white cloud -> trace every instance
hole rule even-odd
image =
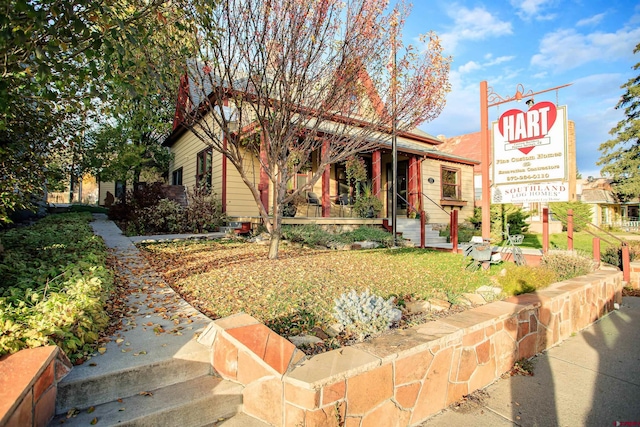
[[[511,4],[517,11],[519,17],[524,20],[528,20],[532,18],[538,20],[550,20],[556,16],[552,14],[543,14],[542,11],[546,5],[552,2],[552,0],[511,0]]]
[[[632,56],[632,53],[637,41],[640,37],[640,28],[627,29],[623,28],[614,33],[608,33],[596,32],[588,34],[581,34],[573,29],[562,29],[552,33],[546,34],[540,43],[539,52],[530,59],[532,65],[544,68],[553,68],[558,71],[565,71],[593,61],[611,61]]]
[[[513,34],[511,22],[500,20],[485,9],[478,7],[471,9],[453,3],[448,9],[447,13],[454,21],[454,25],[449,32],[443,33],[441,36],[443,46],[447,52],[452,52],[456,49],[458,42],[465,40],[484,40],[491,37],[496,37]]]
[[[486,63],[485,66],[491,66],[496,65],[513,60],[516,56],[501,56],[499,57]]]
[[[497,58],[493,58],[491,54],[488,54],[483,57],[488,61],[481,63],[474,61],[470,61],[464,64],[458,68],[458,72],[462,75],[463,74],[468,74],[472,72],[496,65],[498,65],[510,61],[516,57],[514,56],[501,56]]]
[[[461,74],[464,74],[472,72],[481,69],[482,67],[481,65],[474,61],[470,61],[465,64],[459,67],[457,71]]]
[[[603,18],[604,18],[606,14],[605,13],[601,13],[588,18],[586,18],[579,21],[576,24],[577,27],[584,26],[595,25],[601,22]]]

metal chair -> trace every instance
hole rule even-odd
[[[316,194],[312,192],[308,192],[306,195],[307,201],[307,218],[309,215],[309,208],[313,206],[314,208],[315,206],[315,215],[316,217],[320,215],[318,215],[321,211],[321,204],[320,199]]]
[[[338,198],[338,202],[340,207],[340,211],[339,212],[341,217],[345,216],[344,215],[344,212],[347,208],[350,209],[350,213],[349,211],[350,217],[352,213],[351,211],[352,207],[351,198],[346,194],[341,194]]]

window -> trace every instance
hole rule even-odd
[[[182,181],[183,169],[182,167],[178,169],[173,171],[172,176],[172,185],[182,185]]]
[[[197,168],[196,181],[197,185],[202,185],[206,186],[210,188],[212,184],[212,149],[206,149],[197,154]]]
[[[126,186],[125,182],[121,181],[116,181],[115,184],[115,197],[121,200],[123,200],[125,196],[126,192]]]
[[[441,167],[441,185],[442,199],[447,200],[461,200],[460,170],[446,167]]]

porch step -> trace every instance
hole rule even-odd
[[[192,339],[175,354],[162,354],[163,348],[157,349],[150,343],[148,353],[134,357],[130,354],[121,353],[122,357],[114,360],[96,358],[97,366],[93,367],[84,365],[75,367],[58,385],[56,404],[56,414],[62,414],[73,408],[87,408],[130,396],[134,396],[143,391],[158,389],[211,374],[211,366],[209,362],[209,350]],[[120,351],[114,349],[112,354]]]
[[[161,427],[184,426],[201,426],[212,425],[221,419],[228,419],[224,425],[233,426],[232,421],[242,408],[242,386],[210,375],[205,375],[187,381],[148,391],[141,385],[139,393],[98,405],[90,412],[85,408],[74,417],[67,419],[66,414],[58,415],[49,426],[59,426],[63,421],[65,426],[86,426],[92,424],[103,426],[157,426]],[[235,425],[260,426],[259,421],[249,425],[252,420],[248,416],[245,423]],[[97,418],[97,423],[91,421]]]
[[[411,241],[415,246],[419,246],[421,238],[420,221],[419,219],[407,218],[397,218],[396,223],[396,230],[402,233],[402,237]]]

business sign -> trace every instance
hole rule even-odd
[[[502,185],[492,187],[492,203],[498,204],[505,203],[521,204],[522,203],[549,202],[569,201],[569,191],[567,182],[543,182],[541,183],[530,184]]]
[[[567,187],[567,123],[566,107],[556,107],[553,103],[545,101],[533,105],[526,111],[511,109],[502,114],[497,122],[493,123],[492,141],[493,153],[493,180],[492,203],[510,203],[567,201],[569,197]],[[549,186],[549,190],[537,190],[535,184],[542,186]],[[517,197],[508,197],[517,193]]]

